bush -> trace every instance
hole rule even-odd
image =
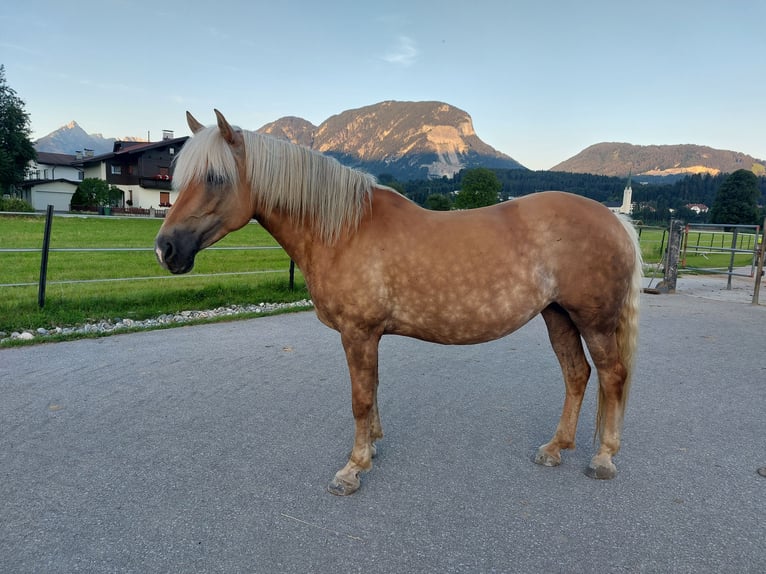
[[[35,212],[34,208],[27,202],[19,198],[10,197],[12,198],[0,198],[0,211],[11,212]]]
[[[114,186],[109,186],[106,181],[96,178],[87,178],[81,181],[72,197],[71,202],[72,210],[77,210],[79,206],[114,206],[118,205],[123,195],[122,191]]]

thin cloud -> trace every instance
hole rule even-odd
[[[383,60],[389,63],[406,67],[413,65],[416,62],[419,52],[415,41],[407,36],[400,36],[392,49],[383,56]]]
[[[222,40],[227,41],[231,39],[231,35],[229,33],[214,26],[206,27],[206,31],[211,38],[215,40]]]
[[[22,45],[4,42],[0,42],[0,48],[16,51],[37,56],[42,55],[42,52],[30,48]]]
[[[136,86],[119,83],[112,83],[92,80],[88,78],[82,78],[77,81],[81,85],[89,88],[93,88],[108,92],[116,93],[120,93],[132,95],[146,93],[145,89]]]

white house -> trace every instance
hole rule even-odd
[[[43,152],[37,152],[37,159],[29,162],[24,181],[20,186],[23,199],[32,205],[35,210],[45,210],[48,205],[53,205],[55,211],[68,211],[71,198],[83,177],[83,170],[75,165],[78,160],[77,156],[73,155]]]

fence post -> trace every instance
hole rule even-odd
[[[731,290],[732,286],[732,275],[734,268],[735,258],[737,246],[738,236],[738,232],[739,228],[735,227],[732,234],[731,255],[729,264],[728,269],[728,273],[727,290]]]
[[[41,256],[41,263],[38,293],[38,306],[43,309],[45,302],[45,296],[47,272],[50,239],[53,215],[53,205],[48,205],[47,207],[45,228]]]
[[[678,267],[681,245],[682,229],[685,223],[680,220],[671,220],[668,240],[667,255],[663,280],[657,286],[657,290],[662,293],[673,294],[676,290],[678,271]]]
[[[766,219],[765,217],[763,226],[761,230],[760,247],[753,294],[752,303],[754,305],[759,305],[759,294],[764,267],[764,260],[766,257]]]

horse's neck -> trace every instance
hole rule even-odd
[[[319,241],[314,231],[293,221],[278,210],[274,210],[267,216],[256,215],[256,220],[269,232],[301,270],[307,269],[312,245]]]
[[[357,231],[341,231],[336,242],[329,246],[318,225],[312,225],[310,221],[297,221],[279,209],[273,209],[267,213],[256,204],[255,217],[261,224],[277,241],[285,250],[291,258],[305,274],[311,268],[312,258],[320,252],[324,253],[338,247],[350,238]],[[376,189],[376,193],[373,197],[373,202],[382,195],[384,199],[390,192],[386,189],[381,190]],[[371,204],[368,203],[362,216],[363,221],[370,215]],[[407,201],[391,190],[390,195],[395,195],[404,201]]]

